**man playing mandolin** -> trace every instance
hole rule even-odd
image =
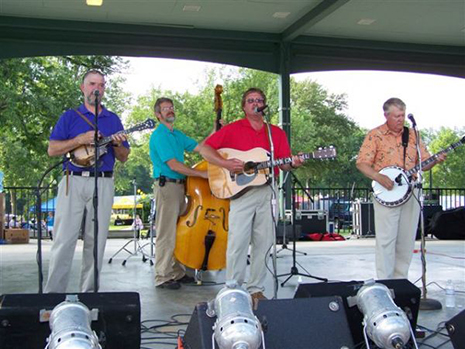
[[[358,154],[357,167],[365,176],[377,182],[391,193],[398,186],[406,186],[405,180],[401,176],[394,180],[379,171],[389,166],[395,166],[407,170],[411,169],[419,162],[416,146],[416,132],[404,126],[406,106],[404,102],[397,98],[390,98],[383,105],[384,115],[387,121],[382,125],[377,127],[368,133]],[[414,187],[412,196],[401,205],[386,206],[374,200],[376,243],[376,270],[378,279],[408,278],[408,271],[412,258],[418,223],[420,207],[418,201],[419,190]],[[431,157],[422,141],[420,140],[421,161]],[[445,160],[445,154],[440,154],[436,160],[422,169],[427,171],[437,163]]]
[[[101,99],[105,91],[105,77],[100,71],[90,70],[84,76],[80,87],[84,97],[84,104],[77,109],[70,109],[61,116],[51,133],[48,150],[49,156],[61,156],[83,146],[89,146],[94,143],[94,135],[95,111],[97,105],[98,111],[98,126],[101,136],[111,136],[112,141],[104,155],[99,158],[98,183],[98,270],[101,270],[113,202],[114,191],[113,170],[115,159],[123,162],[127,161],[130,151],[126,136],[118,133],[124,129],[119,117],[102,106]],[[64,175],[59,184],[54,224],[53,228],[54,236],[54,241],[51,251],[48,279],[45,289],[46,293],[65,293],[68,284],[71,266],[84,212],[87,208],[87,218],[83,235],[84,245],[80,286],[81,292],[88,292],[99,289],[99,285],[94,285],[94,262],[93,251],[94,247],[93,220],[94,215],[93,200],[95,177],[94,166],[82,167],[72,163],[63,165]]]
[[[252,296],[255,307],[259,299],[265,299],[263,293],[265,289],[264,285],[266,277],[266,258],[273,241],[273,226],[271,201],[273,188],[268,185],[260,185],[252,188],[239,197],[233,198],[230,203],[228,243],[226,256],[227,280],[235,280],[241,285],[245,280],[248,249],[251,243],[250,268],[250,274],[247,284],[247,290]],[[241,173],[244,168],[244,162],[234,158],[228,159],[223,158],[217,150],[223,148],[230,148],[242,151],[247,151],[257,147],[270,151],[269,140],[262,110],[266,105],[266,97],[260,89],[251,88],[242,95],[242,108],[245,114],[244,118],[226,126],[209,137],[202,148],[201,153],[207,161],[227,169],[232,173]],[[271,131],[275,154],[275,158],[289,157],[291,153],[287,137],[283,130],[271,124]],[[279,167],[283,170],[287,171],[302,165],[302,160],[296,155],[289,164],[284,164]],[[274,175],[280,171],[275,168]]]

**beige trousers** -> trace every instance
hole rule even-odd
[[[405,203],[398,207],[385,207],[374,200],[375,223],[376,243],[376,269],[378,279],[392,279],[407,278],[409,268],[412,258],[419,218],[420,206],[416,199],[418,196],[418,190],[414,188],[414,195]]]
[[[156,209],[155,227],[156,231],[155,277],[155,285],[157,286],[169,280],[176,280],[182,278],[185,274],[185,267],[174,258],[174,252],[176,240],[176,231],[178,218],[185,208],[185,192],[184,185],[170,182],[166,182],[164,186],[160,187],[157,181],[154,184],[154,193]]]
[[[68,195],[66,195],[66,176],[59,183],[53,232],[54,236],[49,267],[48,279],[44,291],[48,293],[65,293],[68,285],[73,258],[85,208],[87,211],[85,229],[83,236],[84,243],[80,284],[80,292],[90,292],[95,290],[94,281],[94,258],[93,254],[94,244],[94,212],[93,203],[94,183],[95,179],[91,177],[70,176],[69,177]],[[98,270],[101,270],[109,226],[114,194],[114,182],[112,178],[98,178]]]
[[[235,280],[241,285],[245,281],[247,265],[247,257],[250,244],[251,245],[250,256],[250,273],[247,285],[247,289],[249,293],[263,292],[265,290],[264,285],[266,278],[266,266],[265,262],[273,241],[272,205],[271,206],[272,188],[268,185],[264,185],[250,190],[240,197],[230,201],[229,226],[227,254],[227,267],[226,276],[227,280]]]

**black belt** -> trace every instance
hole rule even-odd
[[[70,171],[69,174],[74,176],[91,177],[95,177],[95,172],[85,171],[78,172],[74,171]],[[101,172],[97,172],[97,176],[100,177],[109,178],[113,178],[113,171],[103,171]]]
[[[186,181],[186,179],[174,179],[166,177],[164,177],[164,181],[166,182],[170,182],[180,184],[184,184]],[[155,181],[159,181],[161,179],[159,178],[155,178]]]

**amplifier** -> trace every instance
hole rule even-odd
[[[296,210],[294,223],[301,226],[301,233],[305,236],[312,233],[325,233],[329,231],[328,211],[324,210]],[[286,217],[292,220],[292,210],[286,210]]]
[[[353,230],[355,234],[359,237],[364,237],[375,236],[375,232],[374,213],[373,203],[369,202],[362,202],[356,201],[352,203],[353,213]]]

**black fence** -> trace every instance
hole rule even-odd
[[[342,229],[351,229],[353,217],[352,210],[353,202],[371,202],[371,188],[304,188],[306,189],[296,188],[293,192],[297,210],[315,210],[327,212],[329,221],[334,223],[335,230]],[[5,199],[5,209],[4,216],[5,228],[16,227],[32,230],[31,236],[35,238],[37,231],[37,217],[36,213],[37,197],[37,187],[4,187]],[[465,188],[433,188],[424,190],[425,205],[441,206],[442,210],[447,210],[465,206]],[[47,226],[52,222],[55,209],[55,200],[57,192],[57,187],[41,188],[41,199],[42,223],[43,231],[47,232]]]

